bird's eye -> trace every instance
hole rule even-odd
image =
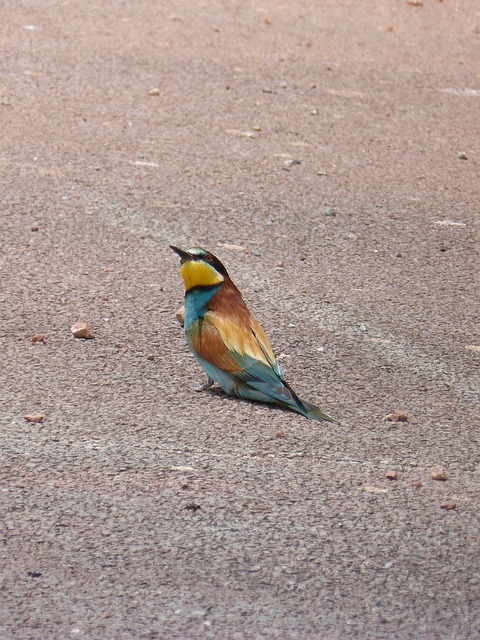
[[[205,258],[204,258],[206,262],[211,263],[213,262],[213,260],[212,256],[208,255],[206,255]]]

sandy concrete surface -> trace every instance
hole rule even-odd
[[[477,0],[282,0],[102,0],[4,0],[0,11],[1,233],[0,309],[1,379],[0,408],[0,639],[5,640],[127,639],[316,640],[473,640],[480,637],[479,516],[479,383],[478,222],[480,187],[480,5]],[[195,394],[203,373],[189,353],[175,313],[184,295],[176,258],[167,245],[203,245],[222,260],[265,329],[294,389],[340,421],[335,425],[318,424],[282,410],[230,399],[218,390]],[[92,322],[95,340],[74,339],[69,329],[76,322]],[[442,467],[446,480],[434,480],[431,467]]]

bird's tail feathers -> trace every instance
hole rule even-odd
[[[297,395],[291,388],[288,384],[284,384],[288,389],[292,395],[295,401],[298,408],[296,410],[304,415],[308,418],[314,420],[331,422],[332,423],[336,423],[336,420],[335,420],[326,414],[318,407],[304,400],[300,399]]]
[[[331,422],[332,423],[336,423],[337,421],[323,412],[321,409],[314,405],[305,401],[301,400],[302,410],[299,406],[299,411],[308,418],[314,420]]]

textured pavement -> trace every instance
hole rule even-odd
[[[329,0],[320,2],[122,1],[5,1],[0,22],[0,120],[1,124],[0,383],[0,637],[4,640],[220,639],[225,640],[474,640],[480,636],[479,319],[480,7],[477,1]],[[335,425],[317,424],[291,413],[226,397],[221,391],[193,392],[204,375],[188,350],[175,314],[184,294],[176,258],[167,245],[203,245],[221,259],[264,328],[294,390],[340,421]],[[69,327],[80,320],[94,324],[94,340],[75,340]],[[447,480],[434,480],[430,469],[442,466]],[[27,422],[24,415],[43,415],[42,422]]]

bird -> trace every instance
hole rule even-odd
[[[211,253],[199,246],[184,250],[170,244],[169,246],[180,258],[181,264],[180,269],[185,287],[184,305],[185,309],[184,328],[188,346],[206,373],[207,381],[197,391],[205,390],[216,382],[227,394],[251,401],[269,403],[295,411],[312,420],[334,422],[335,420],[323,412],[320,408],[300,398],[289,385],[277,360],[264,330],[250,312],[240,292],[230,278],[224,265]]]

